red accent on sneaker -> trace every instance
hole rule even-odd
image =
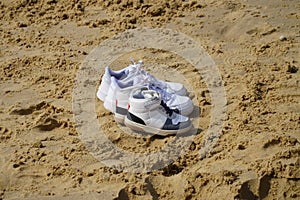
[[[128,104],[128,111],[130,108],[130,104]]]

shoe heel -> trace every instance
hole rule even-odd
[[[98,89],[97,93],[97,97],[102,101],[104,101],[107,95],[108,89],[109,91],[110,84],[110,80],[108,80],[105,76],[104,78],[103,76],[102,81]]]
[[[105,109],[109,110],[110,112],[115,113],[116,111],[115,107],[116,107],[114,102],[107,100],[107,97],[104,102],[104,105]]]
[[[97,95],[98,99],[101,99],[99,100],[104,101],[107,94],[103,93],[102,91],[98,90]]]
[[[116,122],[120,124],[125,125],[125,117],[126,116],[122,115],[115,113],[115,116],[114,117]]]

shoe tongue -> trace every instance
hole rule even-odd
[[[137,99],[145,99],[143,92],[144,90],[148,90],[148,88],[144,87],[142,88],[141,88],[133,92],[133,97]]]
[[[160,97],[159,93],[153,90],[145,90],[143,91],[142,92],[142,93],[145,99],[151,99],[160,98]]]
[[[141,93],[145,100],[143,103],[144,107],[149,110],[155,109],[160,106],[161,98],[160,94],[157,92],[153,90],[145,90],[141,92]]]

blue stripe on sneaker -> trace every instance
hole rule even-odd
[[[168,118],[165,123],[163,127],[162,126],[162,130],[177,130],[186,128],[190,126],[191,124],[191,122],[189,121],[184,122],[180,122],[177,124],[176,125],[172,123],[172,119]]]
[[[144,121],[140,118],[133,114],[129,112],[127,112],[127,118],[132,121],[143,125],[146,125]]]
[[[116,106],[116,113],[122,115],[126,115],[128,111],[126,111],[128,110],[117,106]]]

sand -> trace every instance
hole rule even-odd
[[[300,199],[300,193],[300,55],[299,51],[300,31],[299,17],[300,4],[298,0],[259,1],[251,0],[243,0],[165,1],[111,0],[100,2],[89,0],[60,1],[54,0],[29,0],[11,1],[5,0],[0,2],[1,67],[0,90],[0,199],[203,199]],[[220,137],[211,151],[204,157],[198,156],[210,123],[213,106],[207,86],[193,65],[174,53],[153,49],[146,49],[125,53],[111,64],[112,69],[120,69],[128,65],[130,56],[137,60],[143,59],[147,70],[165,80],[178,81],[188,85],[190,96],[202,112],[192,118],[199,120],[198,131],[187,151],[178,159],[164,168],[146,173],[133,173],[115,170],[98,161],[87,149],[76,126],[73,113],[72,102],[77,73],[81,70],[82,64],[91,51],[107,40],[129,29],[133,30],[147,27],[171,29],[186,34],[201,45],[218,66],[226,93],[226,116]],[[171,141],[174,136],[142,138],[128,133],[117,125],[112,114],[104,109],[103,103],[95,98],[96,114],[106,136],[118,147],[133,152],[155,151]],[[101,76],[105,72],[100,72],[97,84],[99,85]],[[177,76],[169,76],[170,71]]]

